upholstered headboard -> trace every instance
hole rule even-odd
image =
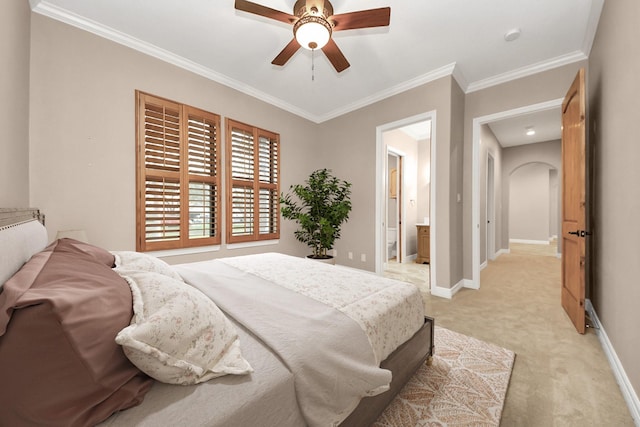
[[[0,208],[0,290],[5,282],[17,271],[36,253],[42,250],[46,247],[48,240],[47,232],[44,226],[44,216],[38,209],[32,208]]]

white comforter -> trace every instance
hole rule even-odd
[[[262,254],[219,259],[224,263],[267,280],[328,305],[342,312],[357,322],[366,333],[373,349],[378,364],[399,346],[413,336],[424,323],[424,307],[421,295],[417,287],[412,284],[384,278],[353,269],[325,264],[310,260],[276,253]]]
[[[280,357],[293,373],[299,407],[309,426],[335,426],[345,419],[364,396],[373,395],[386,390],[391,379],[390,372],[379,368],[379,362],[416,332],[424,321],[421,297],[415,286],[381,278],[376,276],[279,254],[262,254],[180,265],[175,269],[186,281],[208,295],[224,311],[259,337]]]

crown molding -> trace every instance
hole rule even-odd
[[[193,61],[109,27],[71,12],[42,0],[30,0],[32,11],[45,16],[91,33],[176,66],[246,94],[308,120],[317,122],[317,117],[284,101],[220,73],[216,72]]]
[[[452,72],[452,75],[464,93],[467,93],[469,85],[468,81],[461,70],[459,66],[456,64]]]
[[[562,66],[587,59],[594,39],[604,0],[593,0],[582,51],[577,51],[505,73],[469,83],[460,68],[455,62],[409,80],[322,115],[313,114],[251,86],[154,45],[54,5],[44,0],[29,0],[33,12],[40,14],[107,39],[181,68],[231,88],[293,114],[318,124],[332,119],[449,75],[454,78],[465,94],[477,91]]]
[[[576,51],[571,53],[554,58],[550,60],[540,62],[508,72],[490,77],[485,79],[476,81],[469,84],[466,93],[470,93],[508,82],[514,80],[535,74],[580,61],[589,59],[582,51]]]
[[[452,74],[457,64],[451,63],[428,73],[409,80],[390,88],[384,90],[338,109],[332,111],[325,115],[319,116],[317,123],[321,123],[375,103],[406,91],[447,76]]]

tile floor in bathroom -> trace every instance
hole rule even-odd
[[[429,264],[418,264],[412,261],[410,262],[400,263],[399,264],[395,258],[388,260],[387,266],[382,276],[415,284],[419,287],[422,292],[428,293],[430,289],[429,274]]]

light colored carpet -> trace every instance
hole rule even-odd
[[[513,365],[515,355],[512,351],[436,326],[435,331],[435,353],[432,366],[423,365],[379,418],[373,426],[380,427],[446,426],[450,427],[467,426],[498,426]]]
[[[501,427],[599,427],[604,426],[633,427],[634,423],[594,329],[589,329],[585,335],[578,334],[560,305],[560,272],[561,260],[557,258],[555,245],[528,245],[511,243],[510,253],[501,255],[481,271],[481,290],[462,289],[450,300],[433,296],[422,287],[426,313],[435,318],[435,324],[515,351],[517,355],[502,415]]]

